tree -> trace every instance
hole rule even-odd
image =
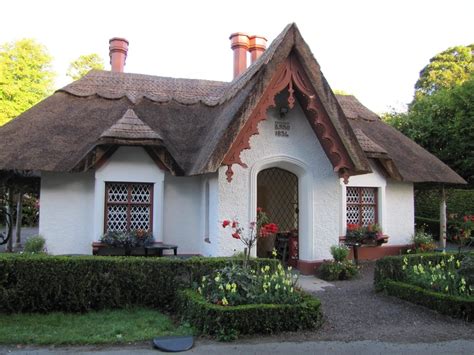
[[[45,47],[32,39],[23,39],[18,41],[6,43],[0,46],[0,126],[4,124],[40,101],[50,94],[53,90],[54,78],[55,76],[51,69],[51,64],[52,58]]]
[[[460,84],[469,79],[471,73],[474,72],[474,44],[466,46],[458,46],[449,48],[430,59],[430,63],[423,68],[419,78],[415,85],[415,97],[426,95],[430,95],[438,90],[450,88]]]
[[[474,72],[467,81],[452,88],[439,89],[430,95],[420,96],[413,101],[407,113],[390,113],[383,116],[384,120],[415,141],[433,154],[460,174],[470,185],[474,185]]]
[[[71,77],[73,80],[77,80],[81,78],[89,72],[90,70],[95,69],[104,70],[104,62],[102,58],[97,54],[93,53],[86,55],[82,55],[71,63],[67,71],[67,76]]]

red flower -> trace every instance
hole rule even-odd
[[[353,231],[359,229],[359,225],[357,224],[353,224],[349,223],[348,225],[347,223],[347,228],[349,231]]]
[[[263,212],[263,209],[261,207],[257,207],[257,213],[259,213]]]
[[[267,232],[273,234],[278,232],[278,226],[274,223],[270,223],[265,226],[267,231],[269,231]]]
[[[239,233],[235,232],[233,234],[232,232],[232,237],[235,239],[241,239],[241,235],[240,237]]]
[[[232,221],[232,228],[237,228],[238,224],[238,222],[236,221]]]
[[[231,222],[228,220],[224,220],[222,224],[223,229],[224,228],[230,224]]]

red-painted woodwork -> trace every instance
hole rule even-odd
[[[112,72],[123,72],[126,60],[128,49],[129,42],[123,38],[115,37],[109,40],[109,52],[111,68]]]
[[[292,54],[278,69],[252,114],[239,133],[225,157],[222,164],[227,166],[227,181],[231,181],[233,176],[232,165],[236,163],[247,169],[247,165],[239,157],[243,149],[250,149],[250,137],[259,133],[257,124],[266,119],[266,111],[271,107],[275,107],[274,97],[284,89],[288,89],[288,107],[293,109],[297,97],[313,130],[318,138],[335,171],[347,182],[350,172],[354,167],[349,155],[328,115],[302,66],[293,54]]]

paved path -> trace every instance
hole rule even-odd
[[[241,354],[327,354],[335,355],[342,354],[358,354],[370,355],[381,354],[386,355],[393,354],[434,355],[459,354],[474,355],[474,340],[459,340],[450,342],[432,343],[421,343],[411,344],[368,341],[348,342],[331,341],[313,342],[273,342],[263,343],[259,342],[245,343],[240,342],[234,343],[217,343],[211,342],[203,343],[197,342],[194,348],[187,352],[191,354],[217,355],[224,354],[228,355]],[[0,354],[29,355],[64,354],[122,355],[133,354],[143,355],[161,353],[146,345],[134,346],[112,347],[107,348],[87,347],[65,348],[27,348],[21,349],[0,347]]]

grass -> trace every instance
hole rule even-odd
[[[78,314],[53,313],[45,314],[0,314],[0,344],[6,344],[71,345],[76,345],[125,343],[150,340],[156,336],[187,335],[192,334],[192,329],[186,325],[176,327],[170,318],[155,310],[143,308],[132,308],[123,310],[108,310]]]

